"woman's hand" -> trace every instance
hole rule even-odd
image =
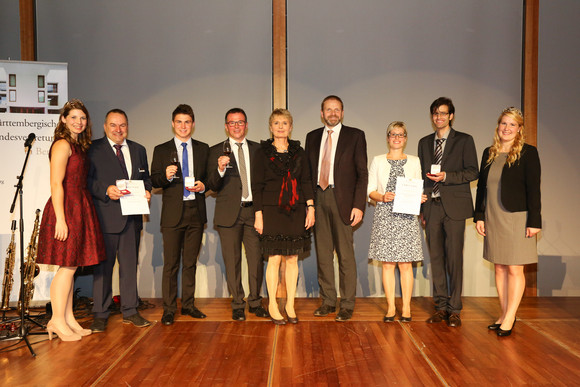
[[[425,203],[428,199],[427,195],[426,194],[422,194],[421,199],[421,204]]]
[[[383,202],[389,202],[393,201],[395,197],[395,193],[393,192],[386,192],[383,196]]]
[[[255,216],[254,228],[258,234],[262,235],[263,231],[263,216],[262,211],[256,211]]]
[[[314,226],[315,220],[315,208],[312,206],[308,206],[307,209],[306,217],[305,222],[305,229],[307,229],[307,230]]]
[[[64,241],[67,239],[68,235],[68,227],[65,220],[57,220],[55,226],[55,233],[54,237],[55,239],[60,241]]]
[[[485,237],[486,236],[485,229],[485,222],[481,220],[478,220],[476,223],[476,230],[480,235]]]
[[[529,238],[533,237],[534,236],[538,233],[539,233],[541,229],[540,228],[536,228],[528,227],[526,229],[526,237]]]

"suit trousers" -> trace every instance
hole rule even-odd
[[[106,260],[95,266],[93,277],[93,300],[94,302],[93,311],[95,318],[108,318],[109,314],[109,308],[112,302],[112,279],[113,271],[116,260],[119,262],[119,283],[120,291],[121,311],[124,317],[130,316],[136,313],[139,304],[137,290],[137,277],[138,249],[141,230],[136,227],[136,223],[133,216],[129,216],[125,227],[121,233],[103,233],[106,255]]]
[[[322,304],[335,308],[337,300],[337,293],[335,284],[334,265],[334,250],[337,254],[339,267],[339,286],[341,299],[340,304],[341,309],[353,310],[355,305],[357,274],[353,243],[353,230],[352,226],[344,224],[340,216],[333,188],[328,188],[324,191],[319,187],[317,191],[315,212],[316,220],[314,230],[317,258],[318,280]]]
[[[462,308],[461,298],[463,277],[463,255],[465,220],[453,220],[446,215],[444,208],[440,201],[433,201],[427,218],[426,229],[426,237],[429,248],[433,286],[433,297],[435,304],[435,309],[459,314]]]
[[[235,224],[230,227],[225,227],[217,226],[216,228],[220,236],[221,248],[225,266],[228,289],[232,297],[232,309],[245,309],[245,303],[244,299],[245,293],[242,284],[242,241],[245,249],[248,270],[249,290],[248,303],[251,308],[261,306],[261,299],[260,292],[263,280],[264,264],[262,257],[259,238],[257,233],[254,228],[255,214],[253,207],[241,207],[240,212]]]
[[[196,201],[184,201],[182,217],[176,227],[162,227],[164,259],[162,282],[162,292],[164,312],[175,312],[177,308],[178,274],[180,263],[182,264],[182,294],[181,301],[182,309],[191,309],[194,305],[196,266],[204,229],[204,223],[200,217]]]

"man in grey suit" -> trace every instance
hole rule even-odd
[[[429,199],[422,205],[422,215],[430,254],[435,312],[426,322],[433,323],[444,321],[451,327],[461,326],[460,312],[462,308],[461,296],[463,277],[463,254],[465,223],[466,219],[473,217],[474,211],[470,183],[478,178],[478,162],[473,138],[468,134],[456,131],[451,126],[455,110],[452,101],[445,97],[440,97],[431,104],[430,111],[435,132],[421,139],[418,146],[418,151],[425,183],[425,193]]]
[[[162,322],[165,326],[173,324],[177,307],[178,273],[181,261],[182,265],[182,283],[181,314],[201,319],[207,316],[194,305],[196,267],[206,219],[205,190],[206,172],[209,149],[208,145],[192,138],[195,121],[193,110],[189,105],[181,104],[176,107],[172,114],[172,125],[174,137],[168,141],[155,147],[151,170],[151,176],[153,187],[162,189],[161,229],[163,238],[163,257],[164,261],[162,281],[163,313]]]
[[[306,137],[305,150],[308,158],[316,196],[315,203],[316,223],[314,229],[317,258],[318,276],[322,305],[314,312],[314,316],[325,316],[335,311],[337,299],[334,271],[334,250],[336,249],[339,267],[340,309],[335,320],[341,322],[349,320],[352,316],[355,304],[357,276],[353,242],[353,228],[362,220],[366,202],[368,177],[366,143],[365,135],[362,130],[341,124],[344,114],[342,101],[338,96],[330,95],[323,100],[321,106],[321,118],[325,126],[310,132]]]
[[[93,308],[94,320],[90,328],[94,332],[105,332],[112,300],[112,277],[115,260],[119,261],[119,278],[121,309],[124,323],[130,323],[139,327],[145,327],[151,324],[136,311],[139,303],[137,292],[137,268],[140,236],[143,222],[142,215],[122,215],[119,199],[124,196],[116,184],[117,180],[129,179],[134,180],[143,180],[146,191],[146,198],[150,201],[152,187],[149,172],[145,147],[127,139],[129,126],[126,113],[119,109],[113,109],[107,113],[104,126],[105,136],[92,142],[89,152],[90,166],[88,176],[88,184],[99,219],[104,239],[107,259],[94,268],[93,293],[94,304]]]
[[[232,108],[225,114],[225,129],[228,137],[225,141],[229,144],[233,157],[229,155],[224,155],[224,142],[219,143],[210,148],[207,176],[208,174],[207,188],[217,193],[214,218],[214,224],[220,236],[222,254],[226,270],[226,278],[229,291],[232,296],[232,319],[238,321],[245,321],[245,305],[241,274],[242,254],[242,241],[245,249],[248,270],[249,288],[248,302],[249,311],[259,317],[269,317],[268,312],[262,307],[260,292],[263,280],[263,263],[258,234],[254,228],[254,209],[252,200],[251,181],[250,171],[255,151],[259,148],[259,144],[246,138],[248,123],[246,114],[242,108]]]

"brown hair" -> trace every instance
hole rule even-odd
[[[89,113],[82,101],[77,99],[73,99],[64,104],[59,117],[57,126],[54,133],[53,143],[61,139],[64,139],[71,144],[77,144],[86,152],[91,144],[92,132],[92,125]],[[72,137],[69,129],[62,120],[62,118],[68,117],[71,111],[76,109],[81,110],[86,116],[87,121],[85,130],[79,134],[76,140]]]

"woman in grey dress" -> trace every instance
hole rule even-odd
[[[393,201],[396,195],[395,188],[397,177],[421,179],[421,167],[418,157],[404,154],[404,149],[407,139],[407,132],[404,122],[396,121],[390,124],[387,129],[387,140],[389,152],[375,157],[372,161],[369,171],[368,192],[369,198],[376,203],[370,241],[369,258],[382,262],[382,273],[383,285],[387,301],[387,313],[383,318],[383,322],[393,322],[396,314],[395,305],[395,266],[399,267],[403,305],[400,321],[405,322],[411,321],[410,301],[413,288],[413,280],[412,262],[424,260],[420,235],[420,228],[417,216],[393,212]],[[427,196],[422,194],[422,202],[427,201]]]
[[[533,146],[524,143],[524,133],[523,116],[520,110],[511,107],[502,111],[495,132],[493,145],[485,150],[483,154],[477,190],[475,214],[474,218],[477,232],[484,237],[484,259],[495,264],[495,280],[502,313],[495,323],[489,325],[487,329],[496,330],[498,336],[510,336],[516,320],[516,313],[525,289],[524,264],[537,263],[536,235],[541,229],[540,178],[540,162],[537,149]]]

